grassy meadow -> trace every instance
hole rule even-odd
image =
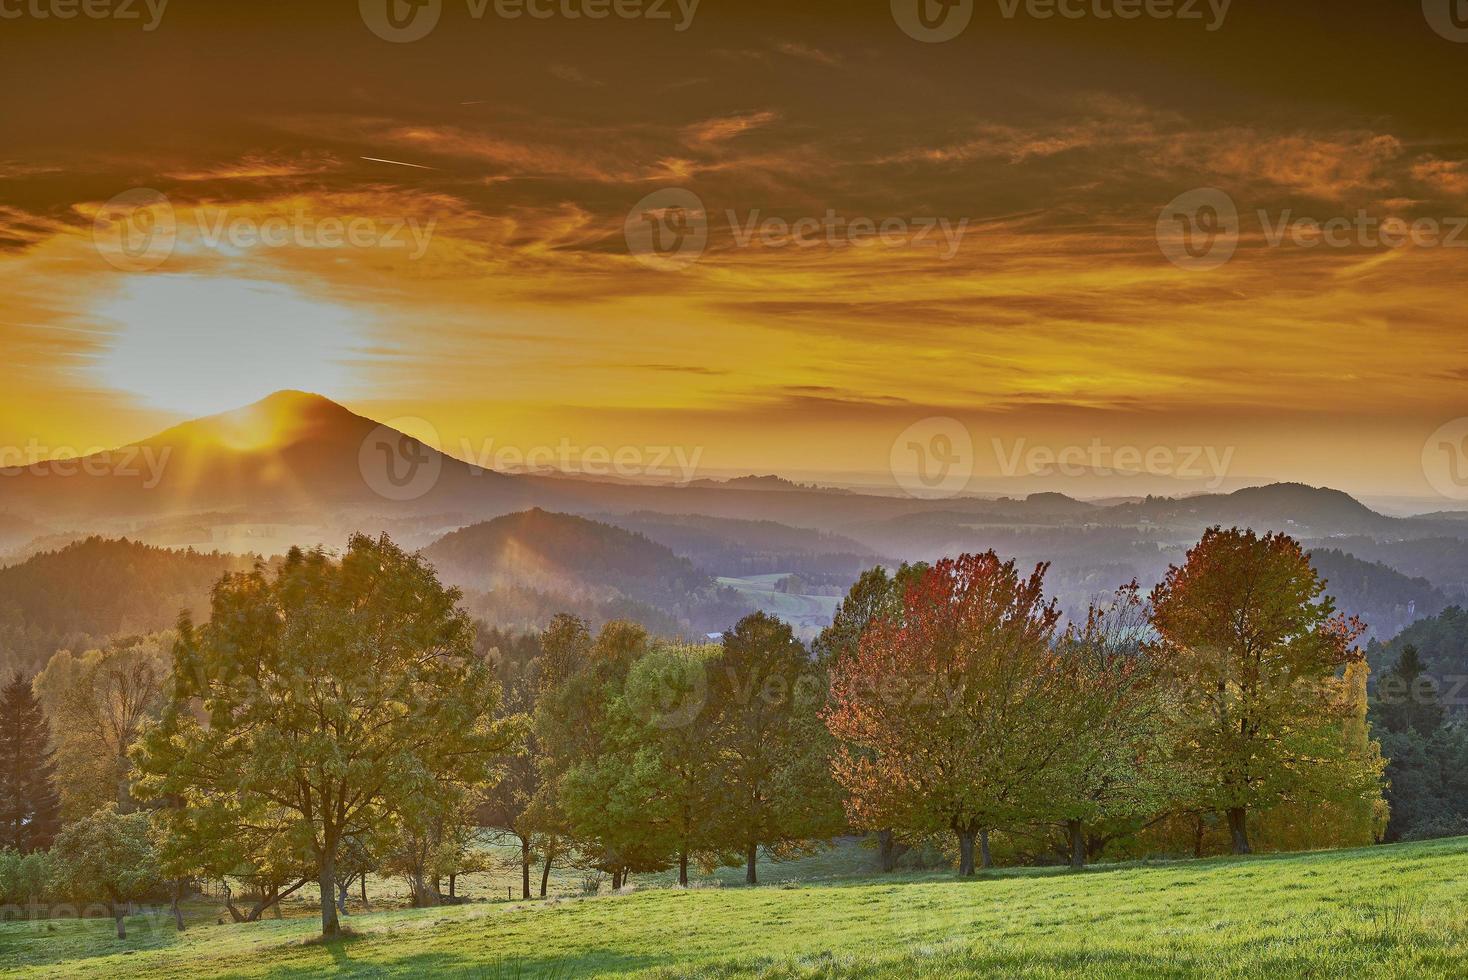
[[[485,901],[441,909],[380,911],[350,916],[351,938],[325,945],[314,939],[320,925],[300,905],[284,918],[245,925],[213,925],[217,910],[193,905],[191,929],[179,935],[164,917],[134,919],[127,942],[112,939],[110,920],[0,924],[0,975],[22,977],[254,978],[259,977],[380,976],[724,978],[1024,976],[1041,977],[1461,977],[1468,973],[1468,837],[1442,841],[1330,852],[1098,866],[1079,873],[1063,869],[1005,869],[962,882],[949,873],[850,874],[871,858],[853,845],[796,863],[765,866],[771,884],[745,889],[720,876],[684,891],[648,877],[624,893],[533,901]]]

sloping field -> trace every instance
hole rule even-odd
[[[0,972],[8,976],[188,978],[366,976],[584,977],[940,977],[959,976],[1460,977],[1468,975],[1468,839],[1334,852],[1113,866],[1076,873],[1058,869],[1005,871],[964,882],[942,873],[784,883],[760,887],[656,888],[594,898],[490,904],[353,916],[348,923],[359,935],[330,945],[311,942],[316,926],[308,917],[247,925],[198,924],[180,935],[161,922],[138,918],[125,944],[111,938],[108,921],[0,924]]]

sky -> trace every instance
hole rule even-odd
[[[1176,469],[1198,449],[1227,462],[1227,484],[1292,479],[1362,494],[1443,497],[1432,454],[1467,437],[1468,286],[1468,36],[1443,0],[1381,4],[1199,0],[964,0],[948,11],[928,0],[926,29],[915,0],[791,4],[748,0],[446,0],[349,2],[96,2],[70,19],[66,0],[0,0],[0,350],[0,445],[46,455],[113,445],[289,387],[318,392],[377,419],[398,419],[453,452],[464,446],[687,447],[709,471],[862,476],[922,466],[921,454],[967,436],[975,481],[1011,476],[1041,449],[1103,466],[1123,450]]]

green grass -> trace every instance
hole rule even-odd
[[[198,925],[179,935],[163,923],[133,920],[134,936],[123,944],[109,937],[110,921],[0,925],[0,975],[26,977],[129,977],[192,978],[367,976],[579,977],[898,977],[906,980],[955,976],[1104,977],[1463,977],[1468,971],[1468,838],[1445,841],[1335,852],[1109,866],[1076,873],[1060,869],[1006,870],[968,881],[937,873],[840,878],[839,869],[863,863],[853,847],[804,864],[810,879],[760,887],[640,888],[630,893],[544,902],[483,903],[444,909],[389,911],[349,918],[357,937],[329,944],[311,942],[316,925],[307,917],[245,925]]]
[[[830,623],[841,598],[836,596],[816,596],[776,592],[776,585],[787,573],[744,577],[719,577],[717,583],[734,589],[747,602],[760,611],[779,617],[805,633],[812,635]]]

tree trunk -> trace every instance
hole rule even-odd
[[[364,906],[364,910],[370,912],[370,906],[368,901],[367,884],[367,876],[365,872],[361,875],[360,882],[360,892],[361,900]]]
[[[456,883],[457,873],[449,873],[449,898],[456,898]]]
[[[613,870],[611,885],[612,891],[615,892],[621,888],[622,880],[622,875],[620,870]]]
[[[340,936],[340,925],[334,900],[336,892],[335,859],[334,851],[330,849],[323,849],[319,875],[320,901],[322,921],[322,936],[329,939]]]
[[[522,899],[531,899],[530,875],[531,855],[531,841],[527,834],[521,837],[521,857]]]
[[[1234,807],[1227,810],[1227,818],[1233,846],[1233,853],[1237,855],[1251,854],[1247,828],[1246,811],[1243,807]]]
[[[982,864],[983,869],[991,869],[993,866],[989,840],[989,830],[987,828],[980,830],[979,835]]]
[[[112,905],[112,911],[115,922],[117,939],[122,940],[126,940],[125,914],[126,916],[126,903],[120,903],[114,902]]]
[[[746,885],[754,885],[758,884],[757,873],[758,844],[749,844],[746,853]]]
[[[548,848],[541,875],[539,894],[541,898],[547,897],[548,884],[548,880],[552,864],[552,858],[550,849]]]
[[[178,879],[173,882],[171,897],[171,910],[173,914],[177,931],[182,932],[187,928],[180,907],[180,901],[185,884],[184,879]]]
[[[1080,869],[1085,867],[1087,854],[1082,820],[1074,819],[1067,821],[1067,826],[1070,844],[1070,868]]]
[[[1196,815],[1194,830],[1194,858],[1202,858],[1204,851],[1205,825],[1204,815],[1200,813]]]
[[[245,922],[257,922],[265,911],[275,908],[280,898],[278,885],[273,885],[268,893],[262,887],[260,900],[254,905],[246,916]]]
[[[890,873],[895,870],[896,858],[893,834],[891,829],[878,830],[878,838],[880,858],[880,870],[885,873]]]
[[[688,853],[686,849],[680,850],[679,859],[679,885],[684,888],[688,887],[689,882],[688,877]]]
[[[348,916],[347,902],[351,883],[350,876],[338,883],[338,891],[337,906],[339,914],[343,917]]]
[[[960,854],[959,875],[965,877],[974,875],[975,871],[974,864],[974,831],[965,829],[956,830],[959,842]]]

